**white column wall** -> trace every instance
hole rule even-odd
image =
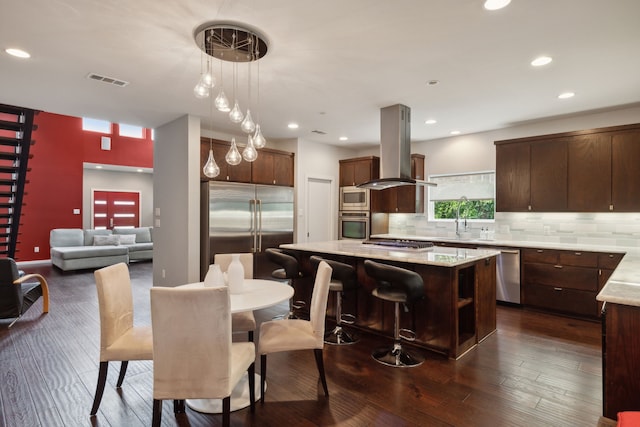
[[[154,286],[176,286],[187,283],[199,281],[200,269],[200,137],[200,121],[197,117],[186,115],[155,129],[154,160],[154,229],[153,233],[154,245],[153,278]]]

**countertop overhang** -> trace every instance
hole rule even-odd
[[[365,258],[447,267],[456,267],[499,255],[500,252],[489,248],[483,249],[471,249],[435,246],[426,250],[416,250],[397,248],[391,248],[382,246],[378,247],[363,244],[362,241],[352,240],[335,240],[331,241],[287,244],[279,246],[285,249],[293,249],[302,251],[324,253]]]

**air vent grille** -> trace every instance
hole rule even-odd
[[[313,130],[310,132],[315,133],[321,135],[326,135],[326,132],[319,130]]]
[[[128,86],[129,82],[110,77],[101,75],[95,73],[91,73],[87,75],[87,79],[99,81],[121,87]]]

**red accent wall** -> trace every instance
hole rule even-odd
[[[146,129],[146,139],[122,137],[117,134],[117,124],[112,125],[111,144],[111,151],[101,150],[101,137],[106,135],[100,133],[83,131],[81,118],[42,112],[35,117],[34,123],[39,127],[31,136],[35,143],[30,149],[32,155],[28,165],[30,170],[27,174],[27,182],[25,189],[17,249],[15,257],[17,261],[43,260],[49,259],[49,233],[52,228],[82,228],[83,162],[153,168],[153,144],[150,130]],[[79,209],[81,214],[73,214],[73,209]],[[39,247],[40,253],[34,253],[34,247]]]

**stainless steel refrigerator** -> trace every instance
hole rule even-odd
[[[202,183],[201,198],[201,279],[203,279],[216,253],[244,253],[249,252],[254,254],[254,278],[270,278],[272,271],[279,267],[266,259],[265,250],[286,243],[293,243],[294,219],[294,190],[290,187],[218,182],[211,181]]]

